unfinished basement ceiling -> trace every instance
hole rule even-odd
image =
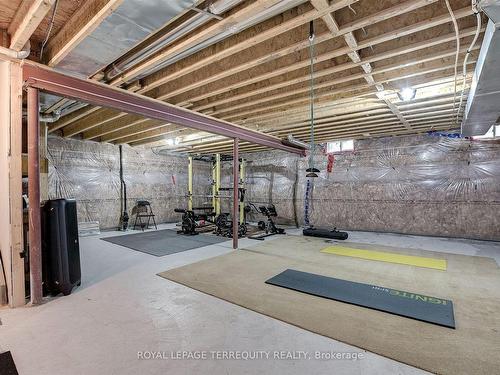
[[[302,141],[308,140],[310,123],[309,106],[309,21],[314,21],[315,37],[315,118],[318,142],[344,138],[363,138],[459,129],[471,81],[488,17],[483,15],[479,37],[469,55],[462,104],[459,109],[462,86],[461,67],[468,48],[476,33],[477,21],[469,0],[455,0],[450,2],[459,30],[458,77],[455,91],[455,60],[457,41],[452,20],[444,0],[343,0],[329,2],[325,0],[298,1],[294,0],[228,1],[197,2],[200,11],[187,10],[194,2],[185,0],[172,7],[173,2],[125,0],[56,66],[183,107],[284,138],[290,134]],[[230,139],[107,109],[72,104],[74,109],[47,126],[50,133],[93,141],[146,146],[193,153],[224,152],[233,148]],[[44,109],[53,112],[72,103],[54,97],[47,101]],[[417,88],[415,99],[402,102],[397,93],[406,87]],[[220,3],[228,7],[214,16],[210,3]],[[257,146],[243,143],[242,151],[260,150]],[[137,3],[157,4],[152,12]],[[202,16],[208,18],[202,22],[198,21]]]
[[[103,20],[94,31],[80,42],[56,67],[66,71],[80,74],[85,77],[91,76],[96,72],[110,64],[124,54],[138,43],[163,26],[173,18],[194,5],[194,0],[169,1],[165,0],[123,0],[116,10]]]

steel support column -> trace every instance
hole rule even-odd
[[[233,249],[238,249],[238,223],[239,217],[238,213],[239,203],[238,195],[239,189],[239,151],[238,149],[239,139],[235,137],[233,145],[233,211],[232,216],[233,228]]]
[[[27,92],[28,132],[28,172],[29,218],[29,252],[30,274],[30,287],[31,303],[34,305],[42,303],[42,267],[41,244],[41,227],[40,204],[40,170],[39,166],[40,162],[39,149],[40,132],[39,117],[39,89],[28,87]]]

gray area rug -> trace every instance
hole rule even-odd
[[[102,240],[132,249],[138,251],[159,257],[211,245],[228,241],[228,238],[221,237],[209,234],[200,234],[192,236],[177,234],[175,230],[166,229],[168,230],[160,230],[110,237],[102,238]]]

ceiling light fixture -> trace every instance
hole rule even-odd
[[[177,145],[179,144],[181,140],[180,137],[175,137],[177,138],[167,138],[165,141],[168,146],[172,146]]]
[[[398,92],[398,95],[401,101],[409,101],[414,99],[416,94],[416,89],[409,87],[407,87]]]

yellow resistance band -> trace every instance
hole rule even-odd
[[[405,255],[385,252],[351,248],[339,246],[335,246],[331,247],[328,247],[320,251],[323,253],[333,254],[338,255],[378,261],[409,265],[440,270],[447,270],[447,262],[443,259],[437,259],[415,256]]]

